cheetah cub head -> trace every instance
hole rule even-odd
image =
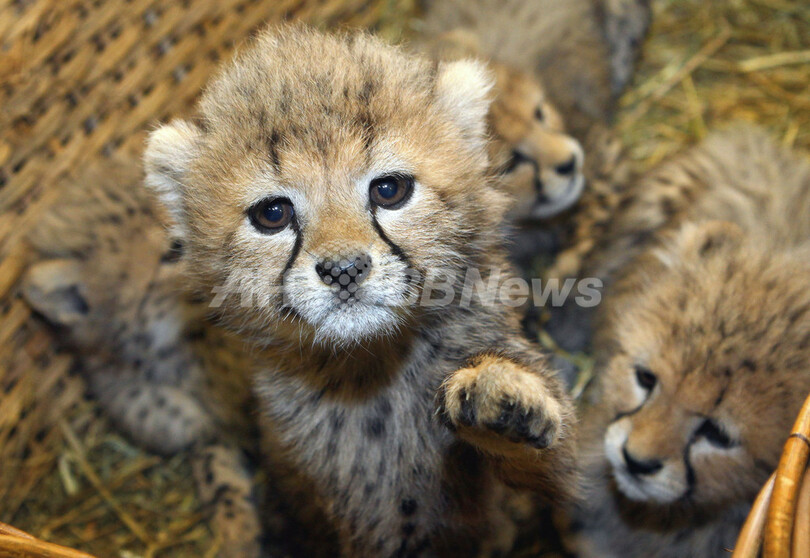
[[[494,141],[489,144],[494,167],[500,172],[503,183],[515,200],[509,217],[517,221],[550,219],[568,210],[578,202],[586,186],[586,180],[583,173],[584,153],[578,141],[566,133],[562,116],[549,100],[541,84],[532,76],[501,64],[491,62],[490,66],[496,77],[496,94],[488,117]]]
[[[202,287],[215,290],[214,302],[226,322],[256,340],[347,346],[392,334],[423,310],[410,303],[428,272],[454,273],[475,263],[490,247],[507,206],[504,198],[487,179],[486,126],[490,77],[483,65],[469,60],[434,65],[364,34],[328,35],[296,26],[265,31],[230,62],[206,88],[195,121],[176,121],[151,133],[145,158],[148,185],[159,193],[173,215],[187,249],[189,265]]]
[[[109,376],[144,373],[163,378],[173,378],[190,365],[184,341],[187,333],[186,323],[204,313],[204,308],[197,312],[178,295],[182,279],[179,244],[168,238],[152,197],[137,186],[141,179],[141,168],[127,160],[117,159],[90,166],[61,185],[61,196],[28,238],[42,258],[28,270],[23,281],[22,294],[35,310],[60,330],[60,338],[80,354],[86,368],[93,370],[117,369]]]
[[[491,139],[489,146],[492,168],[500,175],[501,183],[513,198],[513,205],[509,216],[511,220],[518,221],[550,219],[571,208],[580,198],[587,182],[583,174],[584,152],[579,142],[567,133],[563,117],[548,97],[544,87],[534,75],[491,59],[486,62],[495,79],[491,94],[492,102],[487,121]],[[435,58],[442,60],[456,60],[466,58],[485,58],[476,33],[460,28],[439,35],[425,45],[425,50]]]
[[[751,501],[776,464],[795,417],[810,388],[810,298],[807,287],[807,256],[769,251],[767,238],[745,238],[741,229],[728,223],[711,222],[685,226],[668,245],[635,261],[632,284],[616,284],[630,294],[613,311],[606,340],[610,348],[600,386],[603,445],[616,490],[624,498],[649,505],[723,506]]]

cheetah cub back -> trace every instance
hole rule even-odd
[[[471,31],[479,40],[481,50],[497,61],[539,77],[577,137],[582,137],[595,122],[607,123],[612,117],[618,97],[629,82],[651,19],[650,0],[433,0],[425,3],[424,28],[428,35],[437,36],[445,32],[461,28]]]
[[[196,120],[170,123],[151,134],[146,155],[147,183],[162,196],[185,240],[192,283],[210,293],[223,321],[253,344],[257,369],[254,382],[260,405],[270,474],[291,469],[312,492],[306,502],[317,504],[337,533],[342,556],[471,556],[508,550],[513,532],[505,526],[501,503],[508,485],[564,496],[573,489],[572,408],[558,379],[535,349],[522,340],[515,309],[474,298],[463,305],[451,289],[449,304],[414,303],[428,294],[428,275],[462,277],[470,267],[479,270],[484,281],[494,273],[509,277],[499,225],[508,204],[488,173],[486,125],[490,79],[481,63],[468,61],[433,64],[362,34],[327,35],[299,27],[284,27],[263,32],[217,75],[203,95]],[[309,524],[310,532],[324,532],[325,524]]]
[[[718,135],[656,172],[664,193],[687,184],[700,192],[684,223],[656,233],[642,252],[627,264],[606,294],[595,342],[600,373],[593,397],[596,402],[583,419],[582,450],[587,488],[585,503],[573,512],[572,539],[581,556],[717,556],[732,548],[755,495],[776,466],[787,435],[810,386],[810,240],[806,231],[810,210],[810,163],[780,147],[758,130],[738,129]]]

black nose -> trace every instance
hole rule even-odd
[[[352,257],[343,257],[336,259],[326,259],[316,264],[316,272],[324,283],[328,285],[338,285],[341,291],[346,291],[352,294],[357,290],[357,286],[367,277],[370,271],[372,261],[371,256],[365,254]]]
[[[655,473],[662,469],[663,465],[661,461],[653,459],[651,460],[638,460],[630,455],[625,446],[622,450],[624,459],[626,463],[627,469],[632,475],[637,476],[650,475]]]
[[[562,175],[569,175],[574,173],[577,167],[576,157],[572,156],[569,160],[564,163],[560,164],[555,167],[555,173]]]

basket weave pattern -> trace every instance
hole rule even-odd
[[[741,531],[732,558],[757,558],[761,549],[763,558],[805,558],[810,556],[810,395],[806,400],[786,443],[777,469],[761,490]]]

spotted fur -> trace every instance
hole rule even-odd
[[[439,0],[427,3],[424,24],[427,33],[434,35],[460,28],[471,30],[480,39],[481,49],[495,60],[535,75],[541,80],[577,137],[583,137],[594,121],[606,122],[612,114],[615,101],[628,82],[650,21],[649,0],[506,0]]]

